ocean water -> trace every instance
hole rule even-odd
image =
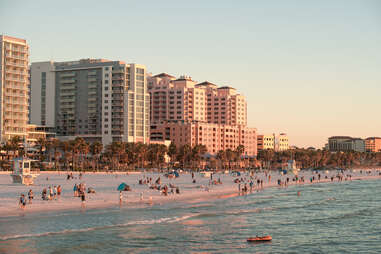
[[[368,180],[336,183],[325,183],[284,188],[270,188],[247,195],[196,203],[175,203],[136,208],[120,207],[105,209],[56,213],[30,214],[20,217],[0,217],[0,253],[66,253],[107,253],[111,254],[118,253],[381,253],[381,180]],[[246,239],[251,236],[272,234],[273,241],[268,243],[247,243]],[[299,190],[301,195],[296,195]]]

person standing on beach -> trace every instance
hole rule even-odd
[[[20,208],[24,210],[26,205],[26,202],[24,194],[21,194],[19,202],[20,206]]]
[[[79,196],[78,195],[78,187],[76,183],[73,188],[74,196],[75,197]]]
[[[59,200],[62,190],[62,189],[60,185],[58,185],[57,190],[57,197]]]
[[[241,190],[241,184],[239,182],[238,187],[238,191],[240,194]]]
[[[86,197],[85,196],[85,192],[83,191],[81,191],[80,194],[82,204],[81,205],[83,208],[85,205]]]
[[[54,186],[53,191],[53,199],[56,199],[57,195],[57,188],[58,187]]]
[[[120,191],[119,196],[119,203],[121,206],[123,197],[122,191]]]
[[[28,193],[29,204],[32,204],[33,194],[33,192],[31,188]]]

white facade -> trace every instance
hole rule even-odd
[[[31,94],[30,103],[31,107],[30,122],[33,124],[42,125],[50,127],[55,127],[55,121],[55,81],[54,62],[48,61],[50,62],[38,62],[32,63],[30,68],[31,78]]]

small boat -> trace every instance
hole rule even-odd
[[[271,239],[273,238],[269,235],[265,236],[259,237],[258,236],[250,238],[247,239],[247,242],[265,242],[273,240]]]

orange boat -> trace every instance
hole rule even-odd
[[[269,235],[265,236],[259,237],[258,236],[250,238],[247,239],[248,242],[262,242],[271,241],[272,239],[273,238]]]

